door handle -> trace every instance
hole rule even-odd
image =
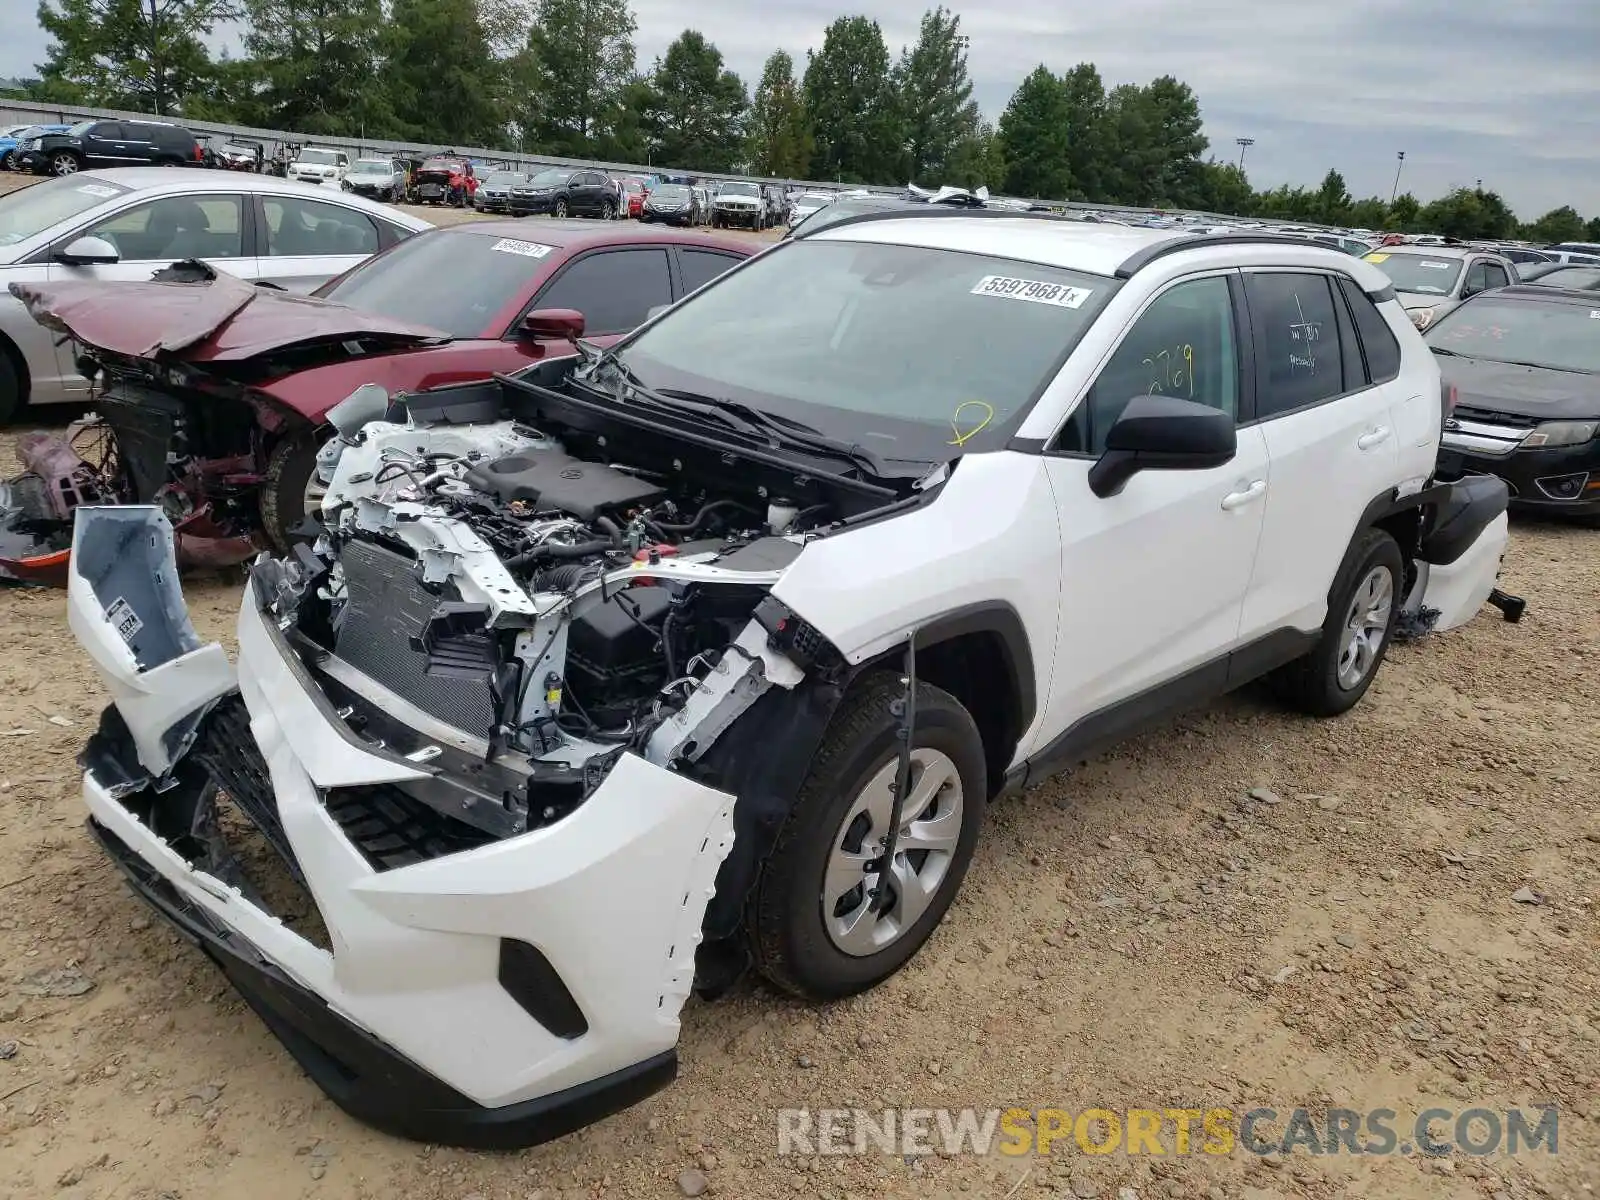
[[[1268,488],[1265,480],[1256,480],[1249,484],[1245,489],[1232,492],[1224,496],[1221,502],[1221,508],[1229,512],[1249,504],[1263,496]]]
[[[1388,427],[1380,426],[1358,438],[1357,443],[1358,448],[1363,451],[1371,449],[1381,444],[1390,437],[1391,431]]]

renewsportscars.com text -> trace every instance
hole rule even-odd
[[[1013,1109],[784,1109],[776,1113],[779,1155],[990,1155],[1062,1154],[1158,1156],[1303,1153],[1317,1155],[1511,1155],[1559,1152],[1559,1110],[1552,1107],[1523,1110],[1429,1108],[1405,1117],[1389,1109],[1357,1110],[1336,1108],[1315,1114],[1305,1109],[1160,1108],[1119,1110]]]

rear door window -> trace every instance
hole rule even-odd
[[[262,198],[262,208],[265,218],[267,255],[274,257],[365,255],[375,253],[379,247],[379,236],[376,224],[365,214],[336,204],[290,196],[269,195]]]
[[[679,250],[680,273],[682,278],[682,293],[687,294],[694,291],[739,263],[741,259],[734,255],[705,250],[683,248]]]
[[[585,316],[585,333],[593,335],[623,333],[642,323],[651,307],[673,303],[666,250],[653,248],[611,251],[592,254],[573,262],[542,291],[533,307],[574,309]]]
[[[1250,272],[1245,275],[1257,363],[1257,417],[1263,420],[1318,404],[1360,385],[1362,381],[1345,382],[1338,323],[1328,276],[1287,272]]]

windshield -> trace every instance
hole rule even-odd
[[[0,196],[0,247],[18,243],[129,191],[126,187],[101,180],[75,175],[52,179]]]
[[[682,185],[658,185],[651,193],[652,198],[657,200],[680,201],[689,197],[690,188]]]
[[[565,182],[572,172],[559,169],[547,169],[534,175],[531,181],[534,185],[545,186],[557,186]]]
[[[757,185],[744,183],[724,183],[718,190],[718,196],[759,197],[759,190]]]
[[[483,180],[483,186],[492,188],[507,187],[524,182],[525,176],[518,172],[499,171],[492,173]]]
[[[1472,358],[1537,365],[1562,370],[1600,374],[1600,308],[1582,304],[1521,299],[1483,298],[1462,306],[1433,325],[1425,334],[1425,341],[1431,346]]]
[[[647,385],[737,401],[811,425],[883,457],[932,462],[952,457],[960,446],[979,451],[1000,447],[1117,285],[1112,280],[1045,266],[936,249],[838,241],[791,242],[743,265],[666,313],[628,342],[620,355]],[[785,296],[789,302],[775,307],[772,296]]]
[[[449,173],[463,171],[463,166],[459,161],[450,159],[428,159],[422,165],[420,170],[427,172]]]
[[[1364,255],[1366,261],[1373,263],[1389,276],[1397,291],[1431,295],[1450,295],[1463,268],[1463,260],[1431,257],[1424,254],[1400,253],[1382,251]]]
[[[389,175],[393,173],[392,164],[385,160],[356,160],[351,169],[352,174]]]
[[[327,166],[337,165],[337,159],[334,151],[323,149],[307,149],[301,151],[296,161],[308,165]]]
[[[393,319],[425,325],[459,338],[499,337],[504,328],[490,328],[491,319],[520,296],[549,260],[554,248],[547,245],[457,230],[436,230],[409,238],[386,253],[365,262],[318,293],[321,297]]]
[[[93,120],[79,122],[68,127],[66,132],[69,136],[81,138],[98,122]]]

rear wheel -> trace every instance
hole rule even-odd
[[[986,771],[983,744],[971,716],[953,696],[928,684],[918,685],[911,772],[893,864],[880,858],[889,825],[899,746],[889,704],[903,693],[895,675],[871,676],[849,695],[833,718],[789,816],[751,894],[746,916],[747,935],[758,970],[776,985],[808,999],[833,999],[866,990],[894,973],[926,943],[955,896],[974,852],[985,807]],[[872,894],[887,873],[888,896],[875,906]]]
[[[77,156],[69,151],[61,151],[52,155],[49,161],[51,173],[57,176],[66,176],[77,172],[81,165]]]
[[[1391,535],[1380,529],[1366,529],[1354,543],[1330,591],[1328,612],[1319,641],[1308,654],[1276,671],[1267,682],[1286,703],[1313,716],[1335,716],[1354,708],[1367,691],[1387,654],[1400,609],[1405,568],[1399,546]]]
[[[602,201],[601,212],[601,218],[608,221],[614,219],[615,215],[615,206],[610,200]]]
[[[315,432],[306,430],[285,438],[276,444],[270,452],[260,500],[263,527],[274,548],[281,553],[287,553],[293,541],[292,532],[309,516],[317,515],[325,489],[316,476],[316,456],[322,440]]]
[[[553,214],[556,218],[568,218],[570,210],[567,199],[563,197],[556,200],[554,205]]]

